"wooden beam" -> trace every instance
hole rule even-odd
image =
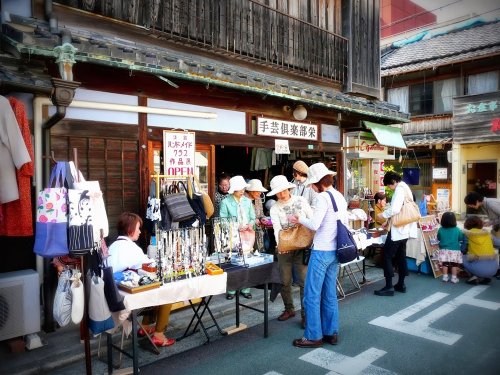
[[[140,216],[145,218],[148,197],[149,193],[150,178],[149,161],[147,143],[148,145],[147,132],[147,113],[138,113],[139,133],[139,148],[138,152],[139,156],[139,178],[140,194],[139,198]],[[147,98],[141,95],[138,102],[139,106],[147,106]]]

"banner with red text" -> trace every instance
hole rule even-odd
[[[164,174],[170,176],[181,176],[194,175],[195,161],[195,132],[177,131],[173,131],[165,130],[163,135],[164,145]]]

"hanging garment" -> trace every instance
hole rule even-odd
[[[0,202],[7,203],[19,199],[19,192],[15,172],[16,168],[20,170],[23,165],[32,161],[28,151],[13,110],[12,109],[9,100],[2,96],[0,96],[0,180]]]
[[[24,164],[20,169],[16,170],[17,183],[19,194],[19,199],[8,203],[2,204],[1,210],[3,213],[3,221],[0,217],[0,235],[9,236],[29,236],[33,235],[33,225],[31,197],[31,179],[34,175],[34,158],[32,140],[25,108],[24,104],[15,98],[10,97],[9,102],[14,113],[26,147],[30,157],[31,161]]]

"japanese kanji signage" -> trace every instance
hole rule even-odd
[[[195,132],[175,131],[169,131],[165,130],[163,139],[164,141],[164,174],[171,176],[177,176],[194,175],[195,159]]]
[[[310,124],[293,122],[289,121],[257,117],[257,135],[276,137],[291,138],[307,140],[318,140],[318,126]]]

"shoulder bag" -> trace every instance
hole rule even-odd
[[[195,180],[198,190],[199,190],[203,197],[204,205],[206,213],[206,218],[208,219],[213,215],[214,211],[214,206],[212,201],[209,195],[203,190],[199,181],[196,175],[195,174],[194,179]]]
[[[353,235],[350,231],[342,222],[338,217],[337,220],[337,258],[340,263],[348,263],[354,260],[359,258],[358,250]],[[330,191],[326,192],[330,195],[330,197],[335,212],[339,212],[333,195]]]
[[[192,218],[195,214],[188,201],[186,195],[187,191],[181,193],[178,186],[174,182],[169,189],[169,194],[165,197],[165,201],[172,220],[173,221],[181,221],[186,220]]]
[[[408,189],[404,188],[406,197],[400,212],[397,214],[391,217],[390,224],[395,227],[400,227],[420,220],[421,216],[419,208],[415,202],[414,202],[409,194]]]
[[[306,249],[311,247],[313,242],[315,232],[306,227],[302,225],[297,223],[297,224],[279,232],[279,240],[278,249],[280,253],[296,250],[301,250]]]

